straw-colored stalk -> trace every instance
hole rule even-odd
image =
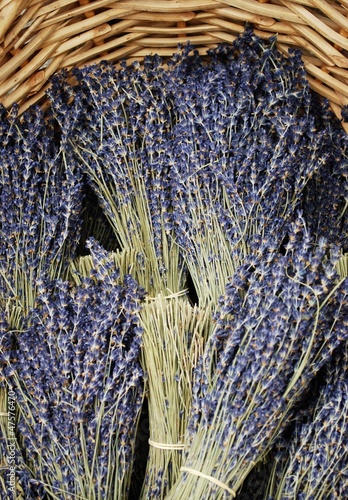
[[[186,297],[179,294],[167,297],[160,293],[157,297],[148,299],[145,304],[141,313],[141,320],[144,331],[143,338],[142,361],[146,376],[150,426],[149,455],[145,480],[142,491],[141,498],[164,498],[177,478],[180,470],[185,439],[185,432],[191,407],[192,393],[192,373],[198,358],[202,354],[204,345],[211,329],[211,314],[209,308],[203,309],[191,306]]]
[[[142,267],[137,265],[137,253],[133,248],[121,251],[109,252],[107,258],[112,259],[115,265],[115,268],[119,270],[120,275],[119,277],[122,282],[125,274],[132,274],[132,276],[136,278],[142,271]],[[88,254],[87,256],[79,257],[72,261],[69,266],[69,277],[74,281],[77,286],[81,285],[81,277],[87,277],[91,275],[91,272],[94,268],[92,257]]]
[[[257,229],[249,223],[251,218],[245,213],[245,221],[238,216],[231,200],[225,195],[225,208],[235,227],[235,231],[238,235],[238,240],[231,241],[219,220],[215,201],[209,193],[210,198],[209,202],[203,202],[199,194],[199,186],[197,181],[197,196],[190,200],[195,209],[190,212],[194,236],[189,235],[192,239],[192,245],[187,249],[183,249],[186,264],[197,294],[200,307],[216,307],[219,297],[223,294],[228,278],[232,276],[250,250],[246,241],[251,233]]]
[[[344,253],[346,254],[343,254],[337,263],[336,266],[337,271],[342,279],[348,277],[348,253]]]
[[[77,153],[80,158],[97,194],[101,200],[105,200],[105,205],[109,207],[105,212],[116,238],[122,249],[135,251],[137,255],[137,272],[134,276],[150,295],[155,295],[165,290],[170,294],[182,290],[185,277],[180,261],[180,251],[173,238],[164,229],[164,218],[166,214],[162,212],[162,254],[160,258],[156,256],[154,244],[154,231],[151,220],[151,212],[148,201],[147,191],[141,171],[141,165],[136,161],[131,161],[124,155],[124,178],[130,180],[132,185],[132,193],[127,193],[127,197],[122,193],[117,182],[107,174],[108,167],[101,163],[97,154],[89,149],[88,153],[94,160],[93,167],[81,154],[82,147],[74,146]],[[160,268],[166,270],[161,273]]]

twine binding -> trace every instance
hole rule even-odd
[[[180,470],[184,472],[187,472],[193,475],[204,478],[220,487],[221,488],[229,492],[232,496],[234,499],[236,496],[236,492],[221,481],[217,479],[212,476],[207,475],[200,471],[186,467],[182,466]]]
[[[182,450],[186,447],[185,446],[184,444],[177,443],[179,444],[160,443],[153,441],[150,439],[148,439],[148,443],[155,448],[166,450]]]

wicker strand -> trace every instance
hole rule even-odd
[[[222,41],[231,42],[243,31],[246,23],[251,23],[257,35],[264,39],[276,34],[278,47],[286,54],[290,48],[298,48],[302,50],[311,87],[329,100],[336,115],[340,118],[340,109],[347,104],[348,78],[348,0],[151,0],[58,0],[50,2],[43,0],[0,0],[0,102],[7,108],[17,101],[21,112],[37,102],[46,107],[44,96],[51,75],[63,68],[81,67],[104,60],[118,62],[123,59],[142,61],[147,54],[156,53],[164,57],[171,56],[179,43],[191,42],[202,55]]]

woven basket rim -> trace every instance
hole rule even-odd
[[[211,0],[41,0],[0,0],[0,102],[8,109],[14,102],[19,104],[20,113],[35,103],[42,104],[51,76],[60,70],[98,63],[104,59],[118,63],[121,59],[142,61],[146,55],[157,53],[164,57],[170,57],[176,50],[178,43],[191,42],[199,51],[201,55],[221,42],[232,43],[245,27],[246,23],[251,24],[257,36],[267,38],[276,35],[278,48],[287,55],[290,48],[299,48],[303,54],[303,59],[310,86],[318,93],[328,99],[335,114],[341,120],[341,109],[348,104],[348,0]]]

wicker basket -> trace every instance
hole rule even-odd
[[[179,42],[191,41],[202,54],[220,42],[232,42],[243,29],[246,22],[251,23],[259,36],[265,39],[277,33],[278,46],[285,54],[289,47],[299,47],[302,51],[310,85],[320,94],[328,98],[336,115],[341,119],[341,108],[348,104],[348,0],[159,0],[55,0],[0,0],[0,100],[7,108],[15,102],[19,103],[21,112],[43,98],[49,77],[59,69],[85,65],[103,60],[140,59],[150,53],[157,53],[163,56],[171,56]]]

